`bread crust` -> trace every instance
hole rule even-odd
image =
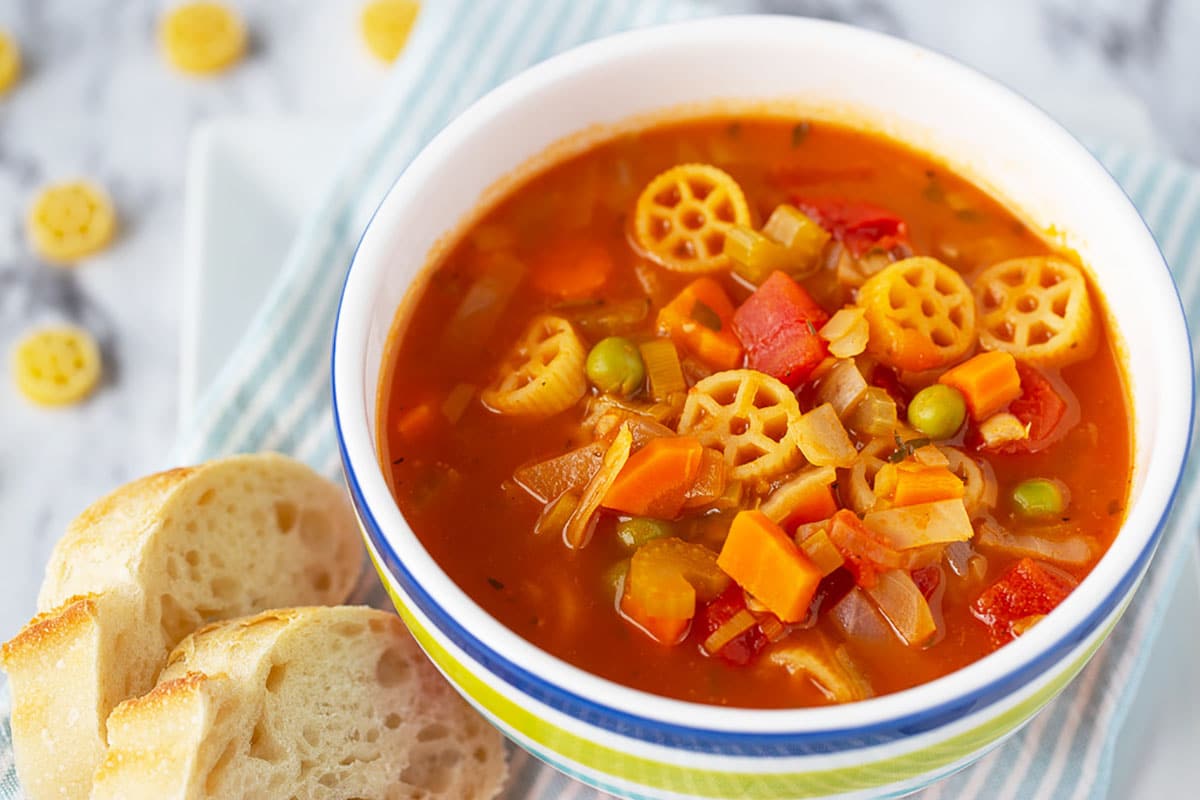
[[[364,607],[287,608],[206,627],[179,643],[152,692],[117,706],[108,720],[109,749],[95,776],[92,800],[200,800],[210,798],[332,800],[348,797],[369,797],[381,800],[420,797],[430,800],[489,800],[501,791],[507,775],[503,738],[458,697],[424,656],[395,615]]]
[[[39,614],[0,651],[0,663],[10,676],[13,698],[13,740],[17,768],[29,800],[83,800],[88,797],[93,773],[104,751],[107,715],[119,702],[150,690],[173,645],[200,625],[277,606],[344,601],[363,566],[356,521],[343,491],[302,464],[274,453],[238,456],[151,475],[121,487],[91,505],[74,520],[53,551],[39,595]]]

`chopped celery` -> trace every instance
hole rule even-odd
[[[818,266],[820,254],[830,238],[829,233],[796,207],[788,204],[780,204],[772,213],[761,231],[765,236],[785,248],[793,259],[792,274],[797,277],[809,274]]]
[[[898,416],[895,402],[883,388],[870,386],[860,401],[846,419],[847,426],[858,433],[873,436],[889,436],[896,430],[898,423]]]
[[[669,339],[655,339],[639,345],[649,382],[651,393],[655,400],[663,401],[668,399],[672,394],[685,392],[687,388],[683,375],[678,354],[674,344]]]
[[[787,249],[758,232],[748,227],[735,225],[726,232],[723,252],[730,259],[737,274],[756,285],[760,284],[774,271],[790,272],[794,259]]]
[[[616,527],[617,537],[626,548],[633,549],[638,548],[652,540],[673,535],[674,531],[672,525],[666,521],[648,517],[635,517],[618,523]]]

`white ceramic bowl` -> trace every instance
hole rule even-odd
[[[396,181],[365,233],[346,281],[334,342],[334,405],[346,474],[375,561],[400,611],[426,651],[465,696],[515,741],[574,777],[627,797],[787,797],[897,793],[913,790],[972,761],[1025,723],[1078,673],[1115,624],[1147,568],[1181,469],[1192,417],[1192,366],[1180,303],[1162,257],[1136,210],[1104,169],[1067,133],[1022,98],[954,62],[901,41],[839,25],[791,18],[743,17],[706,20],[623,34],[583,46],[539,65],[487,95],[444,130]],[[587,674],[528,644],[490,617],[448,578],[414,536],[389,493],[376,451],[376,408],[384,349],[398,307],[438,241],[469,218],[489,187],[554,144],[564,153],[603,133],[594,126],[616,126],[673,108],[675,114],[765,104],[812,118],[852,120],[935,154],[1046,229],[1053,227],[1090,267],[1109,307],[1127,357],[1135,420],[1135,474],[1127,520],[1117,540],[1086,580],[1047,620],[1010,645],[953,674],[904,692],[841,707],[771,711],[707,707],[645,694]]]

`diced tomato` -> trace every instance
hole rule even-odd
[[[1058,570],[1026,557],[1013,566],[979,597],[971,606],[973,615],[988,627],[997,646],[1015,639],[1011,626],[1014,622],[1034,616],[1048,614],[1062,602],[1078,583],[1072,577]]]
[[[698,615],[694,626],[700,642],[704,641],[741,610],[746,607],[744,590],[736,584],[731,584],[728,588],[708,604]],[[735,666],[745,666],[755,659],[769,643],[760,626],[755,625],[728,642],[718,653],[721,659]]]
[[[886,365],[877,364],[871,372],[870,385],[884,389],[895,402],[898,416],[902,419],[906,419],[908,403],[911,399],[911,393],[900,381],[895,371]]]
[[[797,282],[783,272],[773,272],[737,310],[733,317],[734,330],[746,350],[748,367],[775,377],[793,389],[802,384],[827,355],[827,344],[816,332],[830,319],[828,315]]]
[[[988,449],[992,452],[1011,454],[1036,453],[1046,448],[1066,432],[1063,423],[1067,414],[1068,404],[1051,383],[1040,371],[1030,366],[1017,362],[1017,369],[1021,383],[1022,394],[1010,403],[1008,411],[1030,427],[1028,438],[999,445]],[[971,443],[978,449],[985,449],[981,439],[976,433],[971,438]]]
[[[793,202],[803,211],[845,245],[854,257],[860,257],[873,247],[889,250],[895,247],[908,245],[907,223],[891,211],[869,203],[838,198],[811,198],[793,197]]]

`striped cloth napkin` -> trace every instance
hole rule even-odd
[[[428,0],[405,54],[318,208],[308,217],[275,284],[245,338],[184,428],[173,455],[179,464],[242,451],[273,450],[289,453],[336,477],[340,473],[329,401],[329,347],[340,286],[361,230],[393,179],[433,135],[482,93],[531,64],[581,42],[619,30],[713,13],[711,5],[679,0],[546,1],[512,0]],[[1200,491],[1195,491],[1199,461],[1193,457],[1159,553],[1140,592],[1107,643],[1075,682],[1024,730],[975,765],[923,792],[921,798],[1105,798],[1115,742],[1145,668],[1145,659],[1200,526]],[[1174,270],[1189,314],[1200,314],[1200,174],[1158,157],[1104,145],[1094,149],[1144,213]],[[506,800],[596,800],[606,797],[559,774],[516,749],[512,754],[513,778]],[[12,764],[7,714],[0,721],[0,800],[21,798]]]

